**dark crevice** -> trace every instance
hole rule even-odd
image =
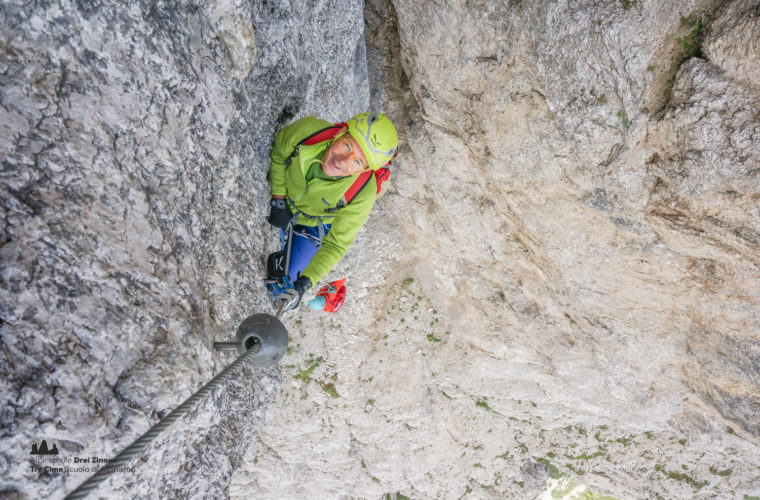
[[[678,26],[672,36],[661,51],[661,57],[666,67],[657,75],[648,100],[647,108],[652,110],[650,115],[655,116],[661,115],[662,111],[669,105],[673,88],[676,82],[678,73],[683,64],[693,58],[707,60],[702,48],[706,32],[716,13],[726,2],[726,0],[716,1],[711,7],[680,18]]]

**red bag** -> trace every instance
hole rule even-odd
[[[332,282],[320,289],[316,296],[325,298],[325,305],[323,310],[327,312],[337,312],[344,303],[346,294],[346,288],[345,286],[346,278]]]

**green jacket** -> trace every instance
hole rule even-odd
[[[359,174],[328,180],[315,178],[306,183],[306,174],[314,162],[321,163],[321,159],[332,141],[327,141],[313,145],[301,145],[298,151],[292,158],[290,164],[286,166],[286,161],[299,143],[314,133],[333,124],[311,116],[300,119],[285,127],[277,134],[270,155],[271,162],[269,173],[271,195],[285,195],[293,213],[300,212],[296,224],[317,227],[320,223],[332,225],[329,234],[322,240],[322,246],[301,274],[308,277],[314,285],[326,275],[342,258],[366,220],[374,204],[377,192],[375,177],[371,175],[369,183],[350,203],[336,210],[338,203]]]

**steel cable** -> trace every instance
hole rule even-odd
[[[124,450],[114,459],[100,469],[65,498],[73,500],[84,498],[112,473],[123,467],[147,447],[150,442],[162,431],[182,416],[201,399],[218,386],[226,381],[238,367],[246,362],[260,351],[261,345],[256,343],[236,360],[179,406]],[[279,316],[282,311],[277,311]]]

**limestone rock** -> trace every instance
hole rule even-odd
[[[748,83],[760,88],[760,32],[758,28],[760,13],[760,6],[756,1],[745,0],[728,2],[719,12],[710,28],[703,44],[705,54],[712,63],[724,70],[734,79]]]
[[[98,495],[149,498],[244,498],[379,497],[397,493],[416,498],[520,498],[594,492],[624,498],[741,498],[759,495],[760,397],[760,182],[757,1],[500,1],[322,0],[118,3],[113,1],[6,3],[0,11],[3,51],[0,60],[0,146],[2,205],[0,306],[1,486],[3,496],[60,498],[89,475],[31,469],[29,450],[33,442],[55,442],[62,456],[113,456],[232,360],[213,351],[212,342],[229,336],[248,313],[266,310],[261,257],[276,247],[278,233],[265,223],[267,153],[278,128],[308,113],[338,122],[370,106],[392,116],[402,136],[388,195],[381,199],[347,255],[327,279],[348,276],[348,301],[336,316],[302,309],[286,317],[291,349],[278,368],[246,370],[162,435],[131,472],[102,485]]]
[[[371,83],[381,105],[404,123],[401,153],[394,162],[393,189],[382,201],[334,277],[349,273],[349,297],[342,314],[327,318],[303,313],[292,355],[286,359],[282,401],[276,405],[230,488],[233,498],[245,498],[248,490],[289,497],[321,495],[377,497],[398,492],[412,498],[518,498],[587,491],[624,498],[720,498],[760,494],[760,476],[754,464],[760,437],[754,420],[759,393],[757,355],[759,325],[757,212],[758,99],[752,87],[723,70],[706,47],[714,26],[724,25],[725,52],[750,67],[752,41],[733,50],[733,28],[750,35],[758,30],[748,15],[735,17],[730,9],[747,10],[718,2],[448,2],[374,1],[365,6]]]
[[[233,0],[213,3],[182,1],[125,4],[111,1],[9,2],[0,9],[2,35],[0,141],[2,206],[0,308],[3,435],[1,439],[2,495],[59,498],[90,476],[88,472],[38,471],[31,469],[29,447],[42,439],[60,444],[62,456],[111,458],[231,361],[213,350],[213,341],[229,337],[249,313],[269,309],[259,284],[264,276],[260,256],[275,246],[276,234],[266,223],[268,150],[278,128],[295,117],[313,114],[337,121],[367,108],[367,73],[360,2],[309,2],[267,3]],[[278,368],[245,371],[157,441],[133,473],[124,473],[102,488],[120,496],[159,497],[221,497],[249,442],[259,429],[281,379]]]

